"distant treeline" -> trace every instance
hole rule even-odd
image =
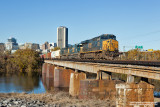
[[[18,50],[13,54],[12,55],[8,52],[2,53],[0,53],[0,73],[2,74],[23,73],[27,73],[29,75],[41,73],[41,68],[42,62],[38,52],[35,51],[30,49],[26,49],[22,50]]]
[[[151,61],[160,61],[160,50],[154,51],[153,52],[145,51],[147,52],[141,51],[138,49],[133,49],[135,50],[131,50],[127,52],[123,55],[122,55],[121,59],[126,60],[136,60]]]

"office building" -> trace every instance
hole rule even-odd
[[[57,46],[61,48],[65,48],[68,47],[68,28],[64,27],[65,26],[61,26],[57,28]]]
[[[17,50],[18,48],[18,44],[15,38],[10,37],[6,43],[5,42],[5,46],[6,50]]]
[[[40,49],[40,48],[39,44],[33,43],[26,43],[24,44],[19,46],[19,49],[28,49],[26,48],[36,50]]]
[[[41,51],[42,49],[42,53],[52,52],[50,51],[54,50],[55,47],[57,47],[57,43],[52,43],[46,42],[40,46]]]
[[[33,43],[31,49],[35,50],[39,50],[40,48],[39,44],[35,43]]]
[[[45,50],[50,48],[50,46],[49,42],[45,42],[43,45],[42,43],[41,50]]]

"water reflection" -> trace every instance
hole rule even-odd
[[[39,84],[40,78],[34,77],[30,77],[18,76],[18,79],[17,76],[14,76],[12,80],[15,86],[17,87],[21,87],[23,89],[21,90],[27,91],[31,91],[35,88],[38,88],[39,86]]]
[[[46,75],[42,74],[42,81],[44,88],[46,85]]]
[[[68,92],[69,90],[68,86],[67,88],[54,88],[54,78],[49,78],[45,76],[47,75],[42,75],[42,78],[38,76],[34,76],[18,75],[11,75],[9,76],[0,76],[0,93],[13,93],[11,92],[20,93],[24,92],[29,93],[45,93],[46,91],[48,92],[63,91]]]
[[[64,87],[56,88],[54,86],[54,78],[52,77],[49,78],[48,76],[47,78],[45,74],[42,74],[42,82],[47,92],[63,91],[68,92],[69,92],[69,88],[68,87]]]
[[[49,91],[53,91],[54,89],[54,79],[52,78],[46,78],[46,89]]]
[[[34,76],[18,75],[14,75],[10,76],[1,76],[0,79],[0,93],[6,93],[15,92],[22,93],[20,92],[33,93],[44,93],[45,91],[45,89],[40,78],[41,77]]]

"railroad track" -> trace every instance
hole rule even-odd
[[[135,61],[121,60],[85,60],[71,59],[67,60],[69,59],[52,59],[55,60],[69,61],[80,62],[85,62],[100,63],[113,64],[117,64],[130,65],[134,65],[145,66],[160,67],[160,61]]]

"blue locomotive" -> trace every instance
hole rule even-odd
[[[60,51],[60,58],[63,59],[103,59],[112,60],[116,58],[119,54],[118,45],[118,41],[116,40],[116,36],[112,34],[103,34],[99,36],[88,40],[82,41],[82,42],[71,46],[67,48],[62,48]]]

